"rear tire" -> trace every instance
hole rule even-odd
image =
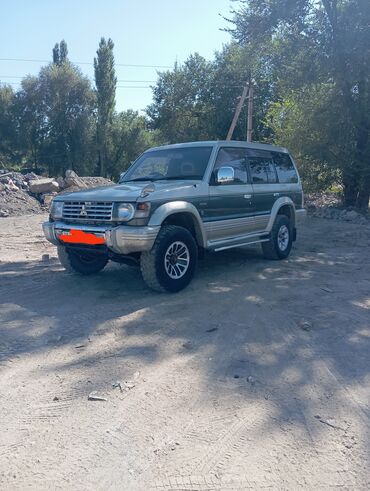
[[[290,221],[287,216],[283,215],[277,215],[276,219],[273,226],[271,233],[271,237],[270,241],[261,243],[264,256],[268,259],[277,260],[286,259],[289,255],[292,247],[293,233],[293,229]]]
[[[108,261],[107,257],[101,254],[91,253],[88,252],[84,253],[71,250],[63,246],[58,246],[58,255],[60,262],[65,269],[70,272],[76,272],[83,275],[88,275],[96,273],[102,270],[106,265]]]
[[[142,276],[147,285],[153,290],[161,292],[177,292],[185,288],[193,278],[197,263],[198,255],[198,247],[191,233],[185,228],[173,225],[167,225],[162,227],[151,250],[147,252],[142,252],[140,261]]]

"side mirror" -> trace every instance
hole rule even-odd
[[[126,171],[125,171],[121,173],[119,178],[119,182],[118,180],[119,184],[121,182],[123,178],[126,173]]]
[[[223,166],[218,169],[217,174],[217,178],[216,182],[219,184],[225,184],[230,183],[234,181],[234,168],[229,166]]]

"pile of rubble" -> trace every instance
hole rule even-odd
[[[32,172],[25,174],[3,170],[0,170],[0,217],[4,217],[21,215],[38,213],[42,213],[48,210],[51,201],[58,193],[65,192],[69,192],[92,187],[112,185],[113,181],[100,177],[79,177],[73,170],[67,170],[65,177],[51,178],[46,178],[38,175]]]
[[[341,205],[341,199],[337,194],[325,193],[326,194],[313,193],[305,196],[305,206],[309,214],[315,217],[356,223],[359,224],[365,224],[369,221],[367,217],[353,209],[344,209]]]

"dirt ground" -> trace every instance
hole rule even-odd
[[[186,290],[176,295],[155,294],[146,288],[137,269],[113,264],[94,278],[78,277],[65,273],[56,260],[40,261],[43,254],[55,255],[55,248],[44,241],[40,227],[43,216],[0,219],[0,486],[1,490],[48,489],[184,490],[307,489],[370,489],[370,227],[311,218],[302,229],[289,261],[271,262],[263,259],[258,249],[242,249],[215,254],[201,261],[196,278]],[[107,401],[90,401],[87,396],[94,391]]]

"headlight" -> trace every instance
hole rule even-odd
[[[134,215],[135,209],[133,205],[129,203],[123,203],[119,205],[118,210],[118,220],[127,221],[128,221],[132,219]]]
[[[64,203],[60,201],[54,201],[53,199],[50,211],[50,215],[55,219],[59,219],[62,218],[63,214],[63,205]]]

